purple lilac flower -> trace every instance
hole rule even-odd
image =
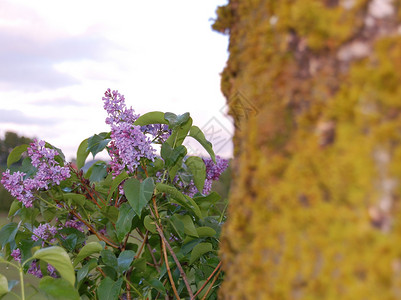
[[[84,223],[75,218],[73,220],[69,220],[65,222],[64,226],[67,228],[74,228],[82,232],[84,232]]]
[[[228,166],[228,160],[222,158],[216,155],[216,164],[210,159],[202,158],[206,166],[206,177],[203,190],[202,189],[202,194],[206,195],[210,193],[212,186],[213,181],[218,180],[221,175]],[[198,191],[194,184],[193,179],[188,185],[184,185],[181,181],[178,185],[185,190],[184,193],[192,198]]]
[[[54,278],[58,278],[59,276],[57,274],[56,270],[52,265],[48,264],[47,267],[47,269],[48,275]]]
[[[155,157],[155,149],[151,146],[151,142],[149,138],[140,130],[140,126],[134,125],[125,122],[113,125],[112,126],[111,138],[114,140],[114,145],[118,152],[118,157],[127,168],[130,173],[133,173],[135,169],[139,166],[141,158],[146,158],[153,161]]]
[[[37,240],[42,239],[44,241],[48,241],[51,243],[55,242],[54,236],[57,234],[57,228],[47,223],[43,224],[40,224],[35,230],[34,228],[32,238],[35,241],[39,241]]]
[[[132,108],[128,109],[125,104],[124,96],[115,91],[111,92],[109,88],[105,93],[105,97],[101,98],[104,102],[104,107],[108,114],[106,121],[107,124],[111,125],[111,136],[112,140],[109,147],[109,153],[112,160],[111,167],[114,175],[116,176],[122,172],[126,168],[131,173],[133,173],[140,163],[140,158],[146,158],[153,161],[155,157],[155,150],[151,145],[151,140],[141,131],[141,127],[133,124],[139,116],[134,114],[134,110]]]
[[[40,266],[37,260],[33,260],[28,270],[28,273],[40,278],[44,277],[43,276],[42,273],[40,269]],[[19,248],[17,248],[11,252],[11,256],[15,259],[14,260],[20,263],[21,261],[21,252]],[[58,277],[56,270],[52,265],[48,264],[47,265],[47,271],[49,275],[50,276],[54,278]]]
[[[113,124],[123,122],[131,123],[131,124],[135,122],[139,115],[134,114],[134,110],[130,106],[129,110],[126,106],[125,101],[125,97],[116,91],[117,90],[111,91],[109,88],[105,93],[105,97],[101,98],[104,102],[104,108],[107,112],[109,116],[106,119],[106,124],[112,125]]]
[[[228,160],[226,159],[221,158],[220,156],[216,156],[216,165],[211,158],[203,158],[203,160],[206,166],[206,179],[214,180],[218,180],[221,175],[225,170],[228,166]]]
[[[212,186],[213,180],[207,179],[206,179],[204,184],[204,188],[203,189],[202,194],[206,195],[209,194],[212,188]]]
[[[7,191],[8,190],[14,198],[23,203],[23,205],[27,207],[31,207],[33,202],[34,198],[33,192],[37,189],[36,181],[30,178],[24,180],[26,173],[18,171],[11,174],[9,169],[2,174],[1,182]]]
[[[4,173],[1,182],[3,185],[18,201],[22,202],[24,206],[31,207],[34,199],[34,192],[43,189],[47,190],[51,186],[60,184],[60,182],[70,177],[70,173],[68,167],[61,167],[58,162],[55,161],[55,156],[59,155],[56,150],[47,148],[45,146],[45,142],[40,140],[34,140],[27,149],[28,156],[31,158],[32,165],[37,168],[37,171],[33,178],[25,178],[27,174],[23,172],[18,171],[11,174],[9,169]]]
[[[43,277],[42,273],[40,269],[40,266],[37,260],[33,260],[27,272],[28,273],[34,275],[36,277],[41,278]]]
[[[15,259],[14,260],[20,263],[21,261],[21,252],[19,248],[16,249],[11,252],[11,256]]]
[[[151,125],[141,126],[141,131],[152,136],[152,140],[153,139],[160,143],[164,143],[170,136],[172,132],[169,128],[167,124],[149,124]]]
[[[46,148],[44,141],[35,139],[33,143],[31,143],[27,150],[27,152],[32,161],[32,165],[36,167],[38,170],[34,178],[36,180],[39,188],[49,189],[49,185],[59,185],[61,181],[65,180],[65,179],[70,177],[70,172],[68,167],[61,167],[58,162],[55,161],[55,157],[60,154],[54,149]]]

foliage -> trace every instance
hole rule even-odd
[[[166,297],[180,299],[217,299],[217,289],[222,279],[218,254],[220,230],[226,218],[217,206],[221,196],[211,190],[212,182],[218,178],[228,165],[227,161],[215,155],[210,144],[198,127],[192,125],[192,119],[188,113],[177,115],[171,113],[151,112],[141,116],[134,114],[133,108],[126,108],[124,97],[116,91],[107,90],[103,99],[108,116],[105,122],[111,126],[111,131],[96,134],[82,142],[77,151],[77,165],[66,163],[61,150],[43,141],[36,140],[28,145],[15,148],[10,154],[8,160],[9,165],[25,156],[21,170],[13,172],[8,170],[3,174],[2,183],[16,199],[12,204],[9,213],[11,222],[0,229],[0,243],[3,253],[0,261],[18,269],[20,276],[21,298],[25,299],[23,273],[29,273],[42,278],[37,290],[49,298],[66,299],[158,299]],[[211,158],[188,157],[186,147],[182,144],[188,136],[197,140],[210,154]],[[105,149],[111,157],[111,162],[97,161],[85,172],[81,169],[90,153],[94,157]],[[12,292],[15,283],[0,274],[0,296]],[[154,144],[160,144],[160,156],[156,155]]]

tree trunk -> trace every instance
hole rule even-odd
[[[230,56],[222,76],[222,88],[230,108],[230,114],[235,121],[233,182],[231,191],[228,221],[223,230],[221,255],[226,276],[220,295],[222,299],[337,299],[401,299],[401,66],[401,48],[400,1],[382,0],[231,0],[228,5],[220,8],[213,29],[230,34]]]

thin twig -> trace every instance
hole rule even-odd
[[[96,267],[97,270],[101,273],[104,278],[106,278],[107,277],[103,270],[99,267]]]
[[[128,282],[126,282],[126,292],[127,300],[131,300],[130,285],[129,286]]]
[[[100,234],[87,222],[82,218],[81,218],[79,214],[77,214],[74,210],[70,210],[71,215],[72,214],[87,226],[89,230],[93,233],[101,240],[102,240],[112,247],[118,249],[119,247],[119,246],[115,244],[107,238],[104,236]]]
[[[163,253],[166,265],[166,267],[170,282],[173,289],[173,291],[177,299],[180,300],[180,298],[178,294],[178,292],[175,286],[174,279],[173,279],[169,265],[166,248],[164,241],[162,239],[162,245]]]
[[[204,288],[214,275],[221,266],[222,262],[220,261],[219,263],[211,274],[207,279],[203,285],[201,287],[195,294],[191,300],[196,298],[195,297],[204,289]]]
[[[175,295],[178,300],[180,300],[180,298],[173,279],[169,265],[166,248],[166,245],[162,237],[160,236],[161,237],[162,251],[164,259],[166,264],[166,268],[171,285],[172,288]],[[154,196],[152,199],[155,212],[157,219],[156,223],[155,221],[156,228],[158,228],[160,229],[158,222],[160,222],[160,218],[159,216],[155,198]],[[150,211],[153,217],[155,217],[155,216],[150,208]]]
[[[221,271],[221,268],[218,273],[213,280],[210,285],[203,298],[201,299],[204,300],[205,300],[207,296],[211,289],[212,289],[213,285],[217,279]]]
[[[148,243],[146,243],[146,245],[151,256],[154,263],[154,266],[159,273],[160,271],[160,266],[157,261],[153,254],[152,249]],[[144,236],[138,228],[136,228],[136,229],[138,233],[141,237],[142,238],[144,238]]]
[[[134,257],[134,259],[137,259],[140,255],[143,249],[143,248],[147,241],[148,237],[148,231],[146,231],[145,238],[144,236],[143,241],[137,253]]]
[[[184,271],[181,265],[172,248],[168,242],[162,230],[158,225],[159,224],[155,223],[156,227],[156,229],[165,244],[177,266],[180,272],[182,278],[185,284],[191,299],[193,298],[193,294],[189,284],[188,280]]]

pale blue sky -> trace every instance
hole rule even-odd
[[[62,149],[69,160],[73,157],[80,142],[95,133],[109,130],[104,121],[106,115],[103,110],[101,98],[106,88],[117,89],[126,97],[127,105],[133,107],[138,114],[154,110],[169,111],[176,113],[191,112],[195,124],[209,132],[210,141],[216,144],[217,153],[223,156],[230,156],[232,152],[230,139],[232,132],[231,120],[225,114],[225,100],[220,91],[220,73],[224,68],[227,57],[228,37],[212,31],[211,26],[218,5],[223,5],[227,1],[192,1],[188,0],[172,1],[112,1],[74,0],[66,1],[44,0],[0,0],[0,136],[8,129],[29,136],[42,138]],[[196,152],[198,145],[191,143],[189,147]]]

